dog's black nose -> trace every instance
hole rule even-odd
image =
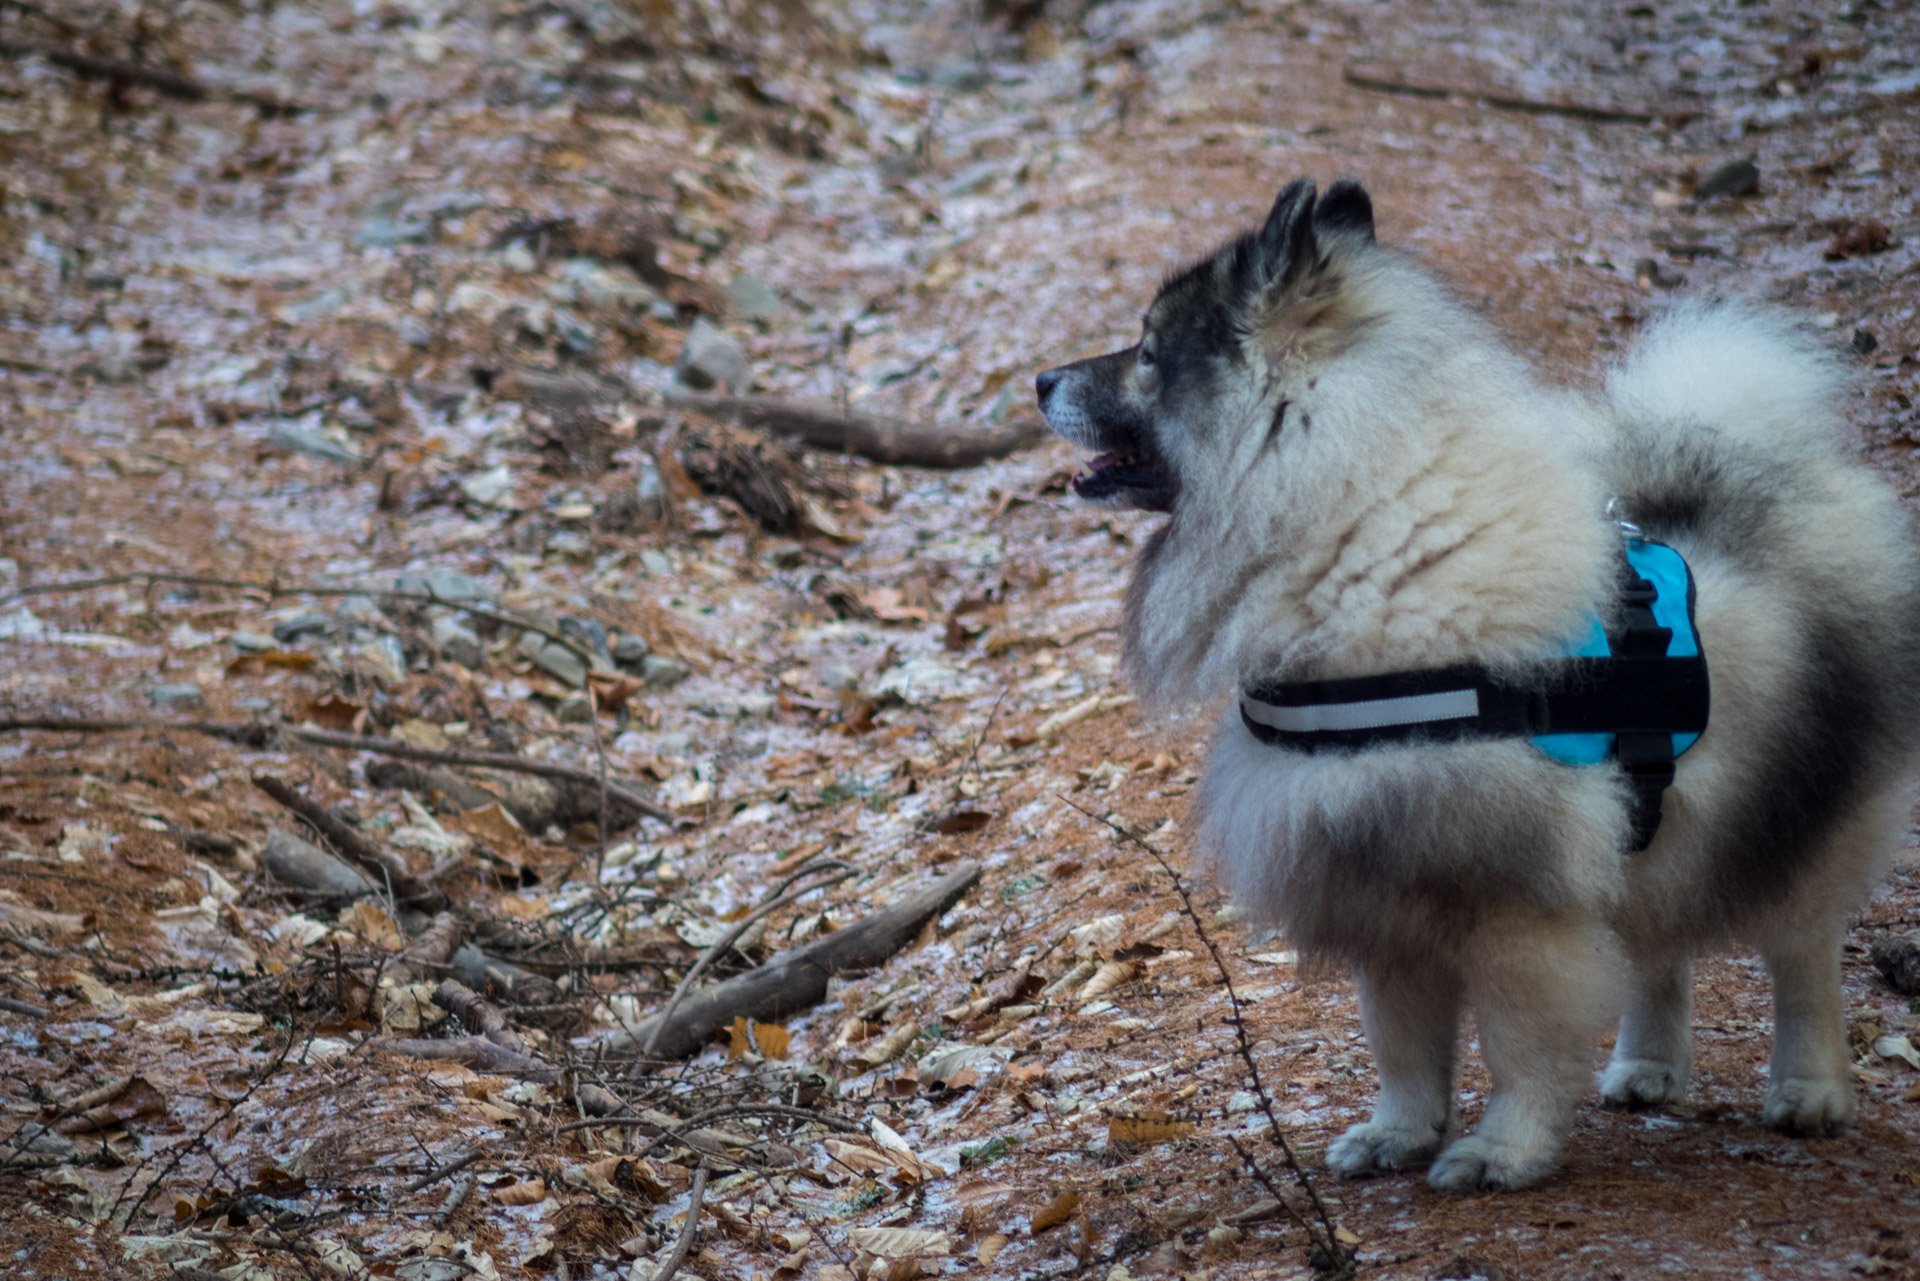
[[[1049,396],[1061,378],[1061,371],[1057,369],[1051,369],[1041,372],[1036,379],[1036,387],[1039,406],[1044,412]]]

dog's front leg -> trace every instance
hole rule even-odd
[[[1618,958],[1611,935],[1599,921],[1563,917],[1523,921],[1481,931],[1466,954],[1468,999],[1475,1010],[1481,1050],[1494,1084],[1488,1108],[1475,1132],[1448,1146],[1434,1161],[1427,1180],[1437,1190],[1458,1193],[1521,1188],[1537,1182],[1555,1168],[1580,1095],[1591,1079],[1591,1044],[1608,1017],[1617,985]]]
[[[1460,997],[1460,982],[1437,967],[1434,971],[1371,970],[1356,975],[1362,1024],[1381,1082],[1372,1120],[1352,1127],[1329,1148],[1328,1163],[1341,1174],[1354,1177],[1424,1166],[1451,1136],[1454,1120],[1452,1099]]]

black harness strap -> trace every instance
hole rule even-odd
[[[1479,664],[1338,680],[1280,683],[1247,690],[1241,700],[1242,722],[1260,742],[1297,751],[1350,750],[1389,744],[1587,733],[1615,734],[1615,757],[1626,773],[1635,798],[1631,849],[1645,849],[1660,824],[1663,793],[1675,778],[1674,733],[1703,733],[1708,721],[1710,687],[1704,655],[1667,656],[1672,630],[1658,624],[1652,611],[1657,589],[1628,565],[1624,579],[1620,628],[1609,634],[1610,656],[1556,658],[1513,683],[1497,679]]]

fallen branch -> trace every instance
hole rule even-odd
[[[763,1164],[793,1165],[799,1158],[788,1147],[752,1137],[709,1128],[684,1129],[683,1119],[651,1108],[630,1108],[625,1101],[603,1087],[575,1080],[576,1073],[527,1054],[517,1052],[477,1036],[443,1040],[376,1036],[365,1043],[366,1050],[419,1058],[452,1061],[480,1071],[565,1088],[571,1080],[571,1099],[586,1116],[608,1118],[610,1123],[631,1125],[649,1136],[670,1133],[705,1158],[734,1166],[745,1165],[744,1154]]]
[[[259,583],[245,580],[158,571],[144,571],[20,587],[0,599],[0,606],[37,595],[59,594],[140,583],[150,587],[161,583],[200,586],[265,594],[269,603],[281,597],[308,596],[325,599],[357,596],[443,606],[504,626],[532,632],[569,652],[590,670],[603,670],[599,657],[559,631],[538,622],[478,602],[449,598],[436,593],[373,589],[365,587],[330,587],[308,584]]]
[[[789,905],[800,897],[851,876],[855,869],[839,860],[822,860],[799,869],[764,903],[733,924],[731,928],[704,951],[680,982],[654,1024],[653,1030],[642,1051],[643,1056],[652,1057],[657,1041],[671,1021],[683,998],[699,976],[740,939],[751,926],[776,910]],[[837,872],[833,878],[790,893],[783,893],[792,883],[824,871]]]
[[[307,823],[342,855],[357,864],[371,876],[390,885],[397,900],[433,912],[444,911],[451,903],[445,892],[420,881],[398,856],[369,842],[309,797],[279,778],[258,772],[251,780],[256,787]]]
[[[417,982],[447,963],[460,946],[465,930],[464,923],[454,912],[440,912],[387,970],[397,983]]]
[[[689,1203],[686,1220],[681,1233],[668,1257],[652,1275],[654,1281],[672,1281],[684,1262],[698,1231],[698,1222],[709,1178],[709,1169],[704,1161],[694,1170],[689,1195]]]
[[[1377,92],[1439,100],[1454,98],[1473,99],[1490,107],[1537,115],[1557,116],[1597,123],[1680,124],[1701,117],[1705,112],[1690,108],[1636,109],[1534,99],[1495,89],[1448,85],[1418,80],[1386,67],[1349,63],[1342,68],[1343,81],[1353,86]]]
[[[701,394],[669,391],[668,402],[778,437],[796,437],[816,449],[851,453],[879,463],[947,470],[970,467],[1004,457],[1039,442],[1045,431],[1030,423],[981,430],[942,427],[850,411],[843,412],[835,406],[760,396]]]
[[[267,747],[277,732],[318,745],[433,763],[483,768],[577,782],[597,789],[600,780],[595,772],[551,762],[538,761],[513,754],[422,748],[395,739],[266,722],[226,722],[77,718],[54,716],[0,717],[0,732],[33,730],[88,733],[180,731],[199,733],[250,747]],[[687,821],[627,786],[608,781],[607,797],[667,824],[682,824]]]
[[[0,1010],[35,1018],[48,1018],[52,1010],[33,1003],[8,997],[0,997]]]
[[[459,982],[448,978],[440,983],[433,994],[433,1003],[448,1010],[472,1032],[485,1037],[488,1041],[519,1053],[527,1053],[527,1047],[523,1039],[509,1027],[505,1015],[499,1008]]]
[[[446,1162],[405,1184],[405,1191],[410,1194],[417,1193],[441,1179],[460,1172],[484,1156],[484,1149],[477,1148]]]
[[[980,881],[980,866],[969,863],[929,885],[832,934],[788,950],[760,966],[690,996],[667,1018],[656,1015],[607,1045],[610,1053],[629,1053],[647,1046],[658,1058],[679,1059],[696,1052],[716,1030],[730,1025],[736,1016],[768,1022],[795,1014],[824,1000],[831,976],[873,970],[907,946],[927,922],[940,916]]]
[[[102,58],[43,41],[0,38],[0,55],[18,58],[38,56],[81,77],[146,87],[171,98],[194,102],[222,100],[251,105],[269,115],[292,115],[308,111],[307,107],[267,94],[240,88],[212,86],[151,64]]]

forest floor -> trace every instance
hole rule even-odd
[[[1304,1243],[1232,1146],[1279,1170],[1199,924],[1221,944],[1269,1097],[1363,1275],[1428,1278],[1915,1275],[1920,1238],[1920,1055],[1920,1017],[1866,959],[1876,934],[1920,926],[1920,863],[1910,847],[1852,925],[1844,963],[1861,1115],[1844,1137],[1791,1141],[1757,1124],[1772,1020],[1764,971],[1747,955],[1701,963],[1692,1103],[1663,1115],[1582,1108],[1560,1174],[1523,1193],[1458,1201],[1409,1176],[1340,1184],[1320,1157],[1376,1086],[1346,977],[1304,971],[1201,884],[1193,914],[1129,828],[1182,869],[1204,722],[1143,720],[1117,674],[1119,595],[1150,518],[1078,506],[1063,483],[1081,460],[1055,440],[971,467],[934,471],[788,448],[668,400],[692,328],[736,390],[937,426],[963,439],[1033,425],[1036,370],[1130,342],[1160,276],[1258,220],[1286,179],[1360,176],[1374,195],[1381,237],[1429,262],[1558,380],[1587,385],[1671,297],[1731,290],[1786,305],[1829,333],[1861,375],[1846,411],[1860,454],[1920,496],[1920,9],[1888,2],[1639,4],[1135,0],[754,7],[689,0],[347,0],[0,4],[0,716],[167,722],[157,729],[0,732],[0,1271],[12,1277],[653,1277],[680,1238],[699,1154],[648,1126],[577,1128],[589,1082],[680,1118],[732,1106],[684,1268],[712,1280],[940,1275],[1263,1278],[1311,1275]],[[833,934],[970,865],[981,879],[886,963],[792,1017],[724,1030],[693,1059],[629,1071],[612,1053],[702,955],[801,868],[832,876],[718,951],[717,975]],[[676,821],[641,820],[588,787],[481,770],[460,788],[280,731],[241,744],[180,727],[187,720],[330,729],[576,767],[658,799]],[[269,833],[312,835],[250,781],[263,771],[291,781],[427,886],[305,896],[271,874]],[[506,1010],[505,1039],[568,1070],[542,1083],[371,1042],[464,1034],[431,996],[451,975]],[[439,893],[482,956],[403,964]],[[1470,1052],[1460,1094],[1470,1124],[1488,1084]]]

